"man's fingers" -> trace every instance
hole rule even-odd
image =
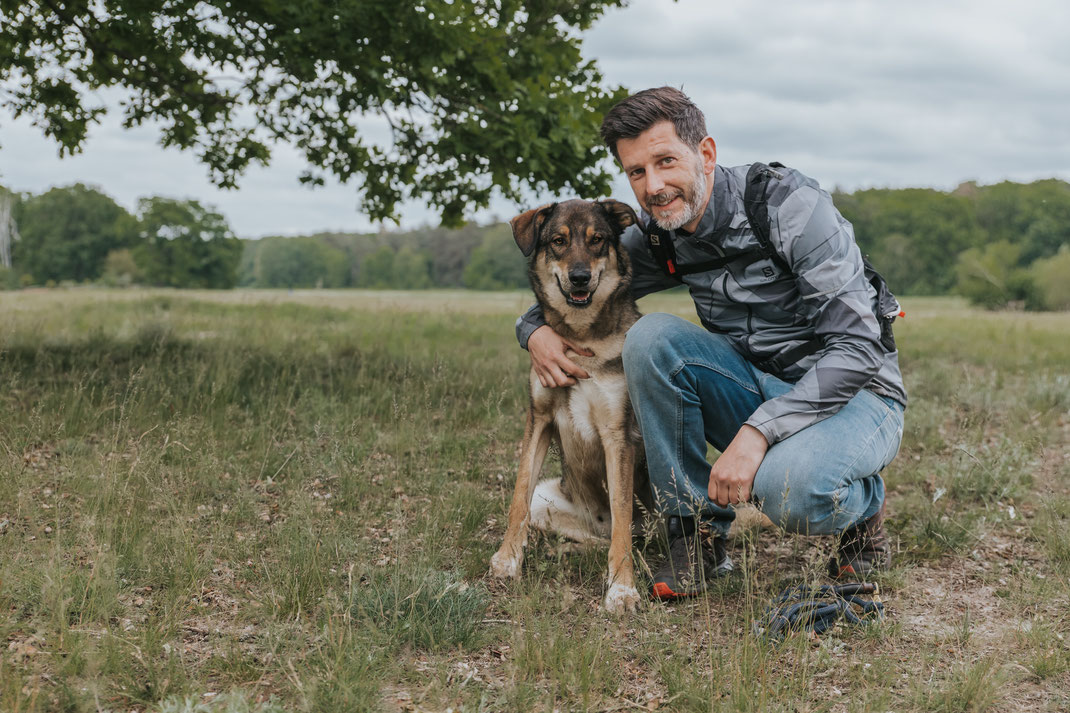
[[[559,368],[565,373],[571,376],[571,377],[583,379],[589,378],[589,374],[581,367],[568,359],[564,359],[558,363]]]
[[[711,498],[718,506],[725,507],[736,504],[745,503],[749,501],[750,497],[750,487],[745,483],[740,482],[724,481],[711,474],[711,485],[709,489]]]
[[[594,352],[589,349],[576,345],[566,340],[562,340],[565,346],[580,355],[589,357],[594,356]]]
[[[540,327],[529,338],[528,346],[534,368],[542,386],[546,388],[562,387],[575,385],[578,379],[590,378],[588,372],[567,357],[566,352],[571,349],[576,355],[592,356],[593,352],[563,339],[549,328],[544,329]]]
[[[548,369],[536,369],[536,374],[541,384],[545,388],[554,388],[574,385],[577,381],[572,378],[565,372],[555,365],[551,365]]]
[[[549,365],[549,370],[558,386],[569,385],[575,385],[577,379],[584,379],[589,378],[588,373],[581,367],[567,359],[562,358]]]
[[[536,374],[541,384],[545,388],[553,388],[557,386],[556,380],[552,369],[544,368],[536,368]]]
[[[577,381],[573,378],[567,373],[559,369],[554,369],[554,377],[556,386],[562,387],[574,385]]]
[[[729,489],[727,485],[719,481],[716,491],[716,496],[714,500],[716,504],[722,507],[726,507],[730,504],[729,497]]]

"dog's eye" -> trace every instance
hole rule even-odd
[[[551,244],[555,246],[560,247],[565,246],[566,242],[565,238],[561,236],[556,236],[551,240]]]
[[[603,237],[599,235],[595,235],[590,238],[589,245],[596,246],[600,244],[604,241]]]

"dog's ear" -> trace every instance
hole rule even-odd
[[[597,201],[606,213],[618,236],[622,233],[625,228],[638,223],[638,219],[634,210],[628,204],[612,199],[605,199]]]
[[[538,241],[539,231],[557,203],[553,203],[529,210],[513,218],[510,223],[515,241],[525,257],[529,257],[534,251]]]

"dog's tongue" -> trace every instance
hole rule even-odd
[[[571,293],[572,299],[576,301],[585,301],[589,297],[590,293],[583,291],[577,291]]]

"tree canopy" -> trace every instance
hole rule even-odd
[[[12,262],[22,273],[31,275],[38,284],[68,280],[76,281],[93,280],[100,276],[108,253],[113,250],[132,247],[137,239],[137,224],[133,217],[109,196],[92,187],[76,184],[68,187],[54,188],[42,194],[30,197],[17,206],[15,213],[21,238],[13,244]]]
[[[142,240],[135,249],[135,258],[151,284],[176,287],[213,288],[230,288],[235,286],[242,249],[241,241],[233,236],[223,216],[202,206],[196,201],[183,201],[162,197],[154,197],[140,200],[139,207]]]
[[[620,0],[361,0],[357,3],[322,0],[170,0],[158,4],[129,0],[43,0],[39,2],[0,0],[0,76],[5,104],[17,115],[27,115],[67,153],[82,148],[89,128],[107,111],[93,93],[105,87],[122,90],[123,125],[158,124],[162,144],[192,151],[206,166],[214,184],[232,188],[251,163],[268,163],[275,142],[290,143],[302,152],[309,168],[299,180],[319,184],[329,175],[361,185],[364,212],[374,219],[394,218],[400,200],[417,197],[440,209],[444,223],[455,224],[474,208],[486,206],[494,188],[516,200],[527,187],[593,197],[607,192],[611,177],[596,135],[600,116],[625,92],[606,87],[595,64],[582,58],[578,33]]]

